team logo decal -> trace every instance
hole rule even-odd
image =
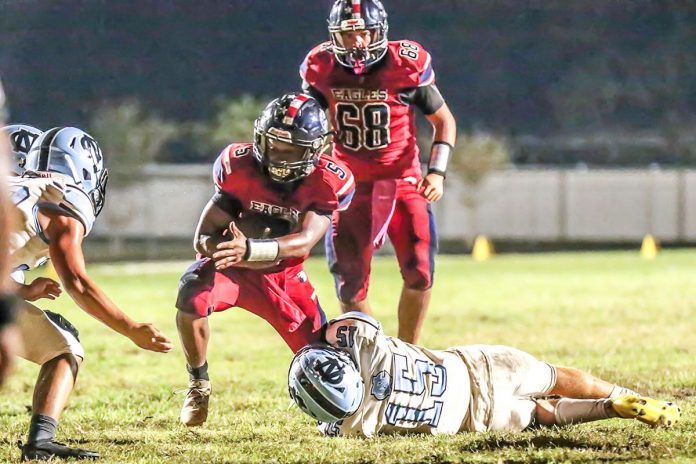
[[[388,372],[382,371],[372,377],[372,384],[371,393],[376,399],[380,401],[384,400],[390,396],[391,390],[392,381],[391,377]]]
[[[389,95],[387,89],[374,89],[352,88],[336,88],[332,89],[333,96],[337,101],[354,102],[379,101],[386,101]]]
[[[342,363],[335,359],[329,359],[325,361],[317,363],[315,369],[323,381],[333,385],[339,385],[343,380],[345,371]]]
[[[296,209],[277,205],[270,204],[253,200],[250,203],[249,210],[286,220],[293,223],[297,223],[299,221],[300,211]]]
[[[38,138],[38,134],[34,134],[24,129],[21,129],[10,134],[10,141],[13,151],[23,153],[27,153],[36,139]],[[25,159],[22,160],[20,167],[24,166]]]
[[[268,131],[269,134],[274,136],[280,140],[283,141],[291,141],[292,139],[291,133],[289,131],[281,129],[275,127],[271,127]],[[290,120],[290,122],[285,124],[291,124],[293,120]]]
[[[92,157],[99,163],[102,159],[102,153],[100,148],[96,140],[91,137],[87,135],[83,135],[80,141],[81,147],[89,152]]]

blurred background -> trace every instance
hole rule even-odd
[[[461,134],[443,199],[435,205],[443,252],[468,251],[477,235],[487,235],[501,250],[616,247],[634,246],[650,233],[669,246],[696,243],[696,1],[600,0],[528,1],[516,0],[384,0],[390,19],[389,39],[407,38],[421,42],[432,54],[438,85],[456,117]],[[326,19],[332,0],[286,1],[0,0],[0,70],[10,106],[10,122],[32,124],[44,130],[57,125],[76,125],[93,134],[104,148],[111,177],[106,206],[95,229],[90,252],[108,259],[190,257],[190,240],[201,209],[212,193],[211,165],[221,149],[231,141],[251,141],[253,121],[269,99],[299,87],[298,66],[309,49],[328,38]],[[428,124],[421,124],[421,142],[427,154],[431,136]]]

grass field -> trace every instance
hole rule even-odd
[[[657,397],[676,400],[684,411],[683,422],[673,430],[653,430],[637,422],[614,420],[565,429],[551,429],[515,434],[464,434],[448,437],[382,437],[375,440],[322,438],[317,434],[311,421],[290,404],[286,390],[286,373],[291,354],[282,341],[265,322],[238,308],[213,316],[209,362],[213,391],[210,420],[203,428],[187,429],[177,422],[187,376],[180,347],[165,356],[144,352],[85,315],[65,297],[41,306],[63,312],[79,329],[88,355],[74,395],[60,425],[59,439],[101,452],[105,462],[124,463],[333,462],[509,462],[652,461],[686,462],[696,458],[696,399],[696,251],[664,251],[655,261],[641,261],[637,252],[577,253],[502,256],[485,263],[473,263],[468,257],[440,256],[433,299],[421,344],[436,348],[469,343],[500,343],[519,347],[549,362],[574,366]],[[176,339],[173,304],[179,275],[186,263],[94,265],[91,273],[119,305],[140,320],[152,321]],[[25,438],[31,394],[37,367],[22,361],[0,400],[0,462],[15,461],[19,455],[14,443]],[[401,282],[393,258],[377,258],[374,264],[371,298],[387,334],[396,332],[396,308]],[[323,261],[313,258],[306,267],[330,318],[338,313],[331,281]]]

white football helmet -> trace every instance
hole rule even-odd
[[[320,422],[335,422],[349,417],[355,413],[361,405],[364,393],[364,384],[355,363],[349,355],[330,346],[316,344],[305,347],[296,354],[291,364],[288,377],[289,394],[296,404],[307,414]]]
[[[17,176],[21,176],[25,170],[26,157],[32,145],[39,137],[42,133],[42,131],[32,126],[20,124],[4,126],[2,130],[7,134],[10,144],[12,155],[11,164],[12,172]]]
[[[104,205],[108,178],[108,172],[104,165],[104,158],[100,147],[94,138],[82,130],[72,127],[56,127],[43,133],[32,146],[26,160],[26,174],[41,175],[47,173],[53,173],[65,176],[67,188],[65,194],[66,207],[82,221],[88,234],[94,222]]]

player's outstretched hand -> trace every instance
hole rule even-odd
[[[147,323],[143,323],[141,324],[137,324],[134,329],[130,332],[129,337],[136,345],[143,349],[163,353],[169,352],[172,349],[173,345],[170,339],[160,332],[153,324]]]
[[[426,199],[430,202],[437,202],[443,195],[443,184],[444,178],[442,175],[435,173],[431,173],[422,178],[417,187],[417,188]]]
[[[52,279],[43,277],[39,277],[34,280],[28,285],[21,285],[17,291],[17,295],[26,301],[35,301],[44,298],[54,300],[60,295],[62,291],[58,282]]]
[[[212,256],[215,262],[216,270],[220,271],[233,266],[243,261],[247,248],[246,237],[236,225],[233,220],[229,225],[229,233],[232,239],[228,241],[222,242],[217,245],[217,250]]]

